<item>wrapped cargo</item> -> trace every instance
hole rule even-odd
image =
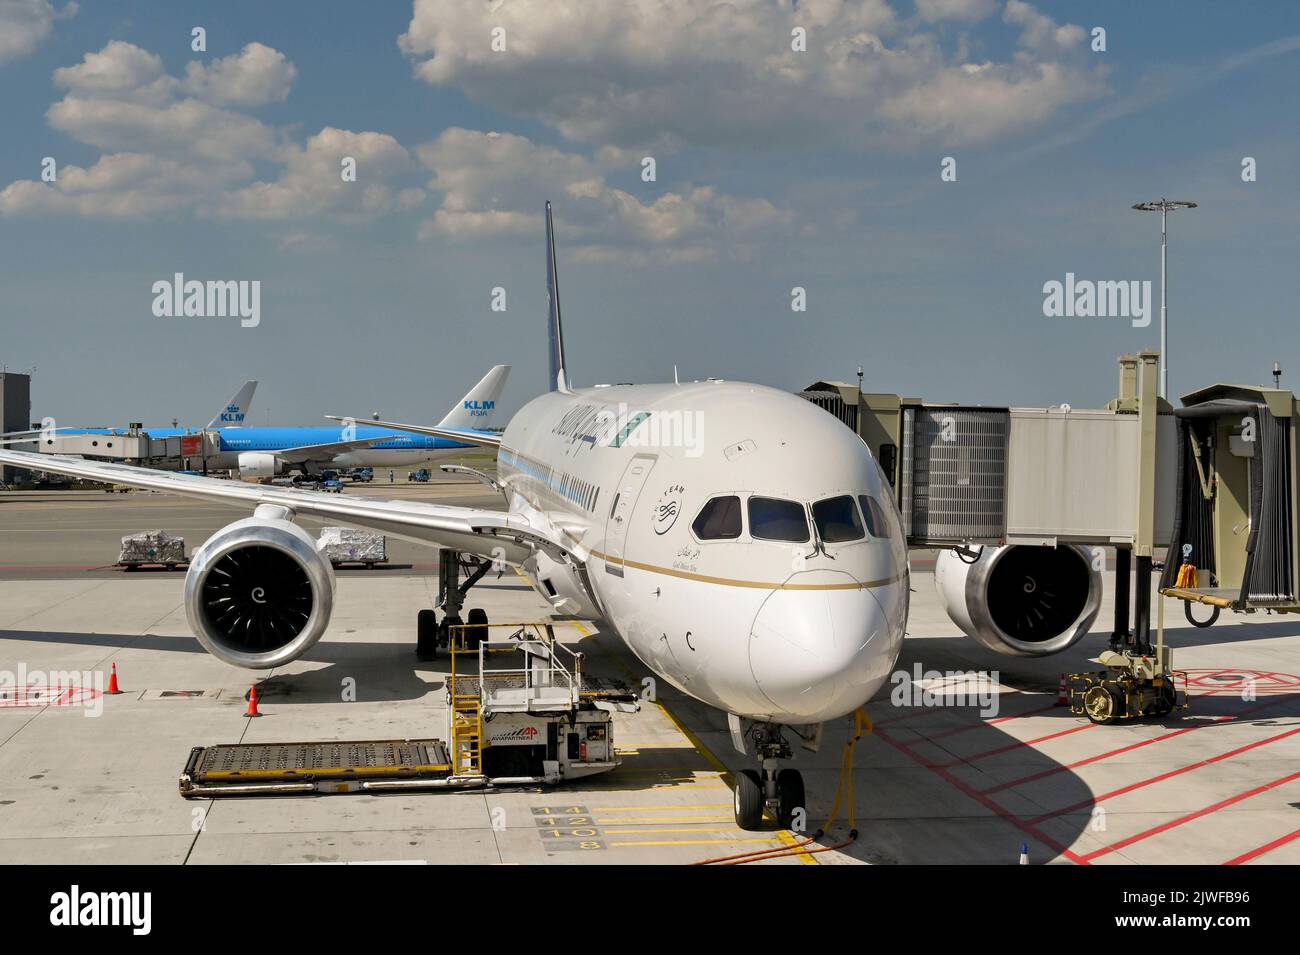
[[[318,550],[335,566],[346,563],[362,563],[368,566],[387,561],[385,536],[371,531],[342,527],[323,527],[318,540]]]
[[[161,530],[152,530],[122,537],[118,566],[135,566],[151,564],[173,566],[187,562],[184,538],[169,534]]]

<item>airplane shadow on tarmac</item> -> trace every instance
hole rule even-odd
[[[1195,732],[1208,732],[1183,744],[1198,747],[1172,757],[1167,749],[1158,770],[1141,761],[1126,763],[1138,792],[1162,772],[1192,764],[1225,748],[1213,742],[1216,730],[1260,726],[1260,740],[1296,725],[1300,712],[1300,686],[1264,689],[1252,699],[1242,697],[1238,678],[1229,670],[1221,687],[1209,682],[1193,688],[1192,707],[1163,717],[1100,727],[1056,704],[1060,674],[1099,669],[1094,657],[1106,647],[1109,631],[1096,632],[1067,652],[1046,658],[1013,658],[991,653],[964,636],[908,638],[894,672],[906,676],[886,683],[866,709],[874,725],[854,749],[854,808],[859,838],[839,851],[871,863],[1014,863],[1023,843],[1035,862],[1064,858],[1076,861],[1120,838],[1107,835],[1097,793],[1073,770],[1139,747]],[[677,773],[697,779],[699,771],[726,766],[725,783],[738,771],[756,767],[756,761],[733,750],[724,714],[660,683],[659,701],[703,746],[632,754],[606,779],[619,787],[638,784],[635,772],[650,775],[660,759],[673,758]],[[813,754],[795,745],[794,766],[805,779],[809,833],[825,825],[834,805],[852,721],[842,718],[826,726],[820,750]],[[995,713],[974,705],[903,705],[894,689],[915,679],[917,665],[927,681],[937,674],[984,672],[1002,688]],[[1182,627],[1165,632],[1173,648],[1230,644],[1296,635],[1296,622],[1242,624],[1205,630]],[[650,673],[628,653],[610,654],[618,638],[598,631],[577,644],[593,660],[617,668],[633,686]],[[845,797],[822,845],[844,842],[850,805]],[[1160,805],[1153,789],[1152,807]]]

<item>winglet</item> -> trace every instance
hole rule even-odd
[[[251,404],[252,398],[258,384],[257,380],[248,380],[240,389],[207,425],[207,429],[222,427],[243,425]]]
[[[547,282],[550,374],[551,390],[569,394],[570,389],[567,376],[564,348],[552,212],[551,202],[547,201],[545,207],[547,255]]]
[[[477,429],[487,428],[490,423],[498,400],[511,368],[509,365],[496,365],[483,377],[439,423],[442,428]]]

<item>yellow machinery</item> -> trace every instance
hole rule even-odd
[[[180,792],[187,798],[235,796],[398,791],[514,785],[555,784],[615,769],[619,764],[613,741],[613,713],[637,710],[637,696],[621,687],[605,687],[583,676],[582,656],[556,640],[550,623],[489,624],[481,621],[448,628],[451,668],[447,678],[447,738],[347,742],[239,744],[194,748],[180,777]]]

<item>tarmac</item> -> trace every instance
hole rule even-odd
[[[1177,602],[1166,601],[1166,625],[1178,668],[1187,670],[1192,706],[1165,718],[1099,727],[1055,704],[1060,674],[1091,668],[1112,627],[1111,580],[1093,633],[1067,653],[1041,659],[1002,658],[960,634],[939,606],[926,553],[914,554],[912,611],[898,675],[872,703],[847,776],[841,773],[852,720],[828,724],[819,752],[797,752],[808,793],[809,832],[826,824],[840,788],[839,808],[824,838],[801,848],[805,832],[739,830],[732,820],[730,774],[751,765],[731,748],[724,715],[664,686],[634,714],[617,716],[615,739],[623,764],[613,772],[558,789],[184,800],[176,783],[192,747],[218,743],[445,737],[446,657],[424,664],[414,656],[415,616],[435,600],[437,552],[391,541],[387,569],[339,572],[334,618],[323,640],[304,658],[264,675],[227,666],[204,652],[188,632],[182,598],[184,571],[128,572],[113,566],[122,534],[157,528],[184,535],[190,549],[243,512],[148,493],[52,492],[0,493],[0,670],[11,676],[0,698],[0,863],[278,864],[282,863],[677,864],[772,849],[757,865],[958,863],[1017,864],[1023,845],[1032,864],[1296,864],[1300,857],[1300,622],[1285,615],[1225,615],[1209,630],[1189,627]],[[597,622],[561,620],[556,635],[584,654],[589,673],[638,688],[649,671]],[[496,621],[544,619],[549,606],[517,577],[507,574],[476,586],[468,600]],[[493,493],[481,486],[443,480],[428,486],[378,484],[346,492],[492,506]],[[962,698],[974,672],[996,691],[980,701]],[[247,720],[245,693],[257,681],[263,718]],[[122,694],[104,693],[115,662]]]

